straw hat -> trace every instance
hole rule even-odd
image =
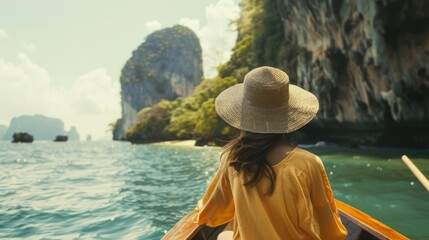
[[[315,116],[319,107],[319,103],[316,97],[311,93],[295,85],[289,83],[289,78],[286,73],[278,69],[264,66],[254,69],[247,73],[242,84],[237,84],[225,90],[216,98],[215,105],[216,111],[222,119],[234,127],[251,132],[258,133],[289,133],[302,127],[312,120]]]

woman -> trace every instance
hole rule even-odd
[[[218,226],[231,221],[233,231],[224,231],[217,239],[243,239],[247,240],[258,239],[322,239],[332,240],[345,238],[347,232],[340,220],[334,201],[334,197],[321,160],[314,154],[289,144],[287,134],[301,128],[314,118],[318,109],[318,101],[314,95],[307,91],[289,83],[288,75],[279,69],[268,67],[259,67],[246,74],[243,84],[238,84],[227,89],[218,96],[215,103],[216,111],[227,123],[241,130],[241,134],[226,145],[222,154],[220,166],[205,194],[196,207],[196,222],[210,226]]]

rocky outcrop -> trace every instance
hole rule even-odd
[[[34,138],[31,134],[24,132],[16,132],[18,133],[14,133],[12,137],[13,138],[12,143],[32,143],[34,139]]]
[[[92,135],[88,134],[90,135],[87,135],[86,140],[88,142],[92,141]]]
[[[46,117],[41,115],[35,115],[33,116],[24,116],[16,117],[12,119],[8,129],[3,139],[6,140],[11,140],[15,132],[27,132],[34,136],[34,140],[47,140],[52,141],[58,135],[69,135],[64,129],[64,123],[59,119]],[[77,131],[74,127],[74,131],[70,131],[78,136]]]
[[[68,136],[68,140],[71,141],[80,141],[80,136],[76,128],[77,127],[72,126],[69,131],[66,135]]]
[[[195,34],[188,28],[178,25],[173,27],[157,31],[149,35],[143,43],[133,52],[132,56],[127,62],[122,70],[120,79],[121,83],[121,92],[122,118],[116,125],[114,129],[114,140],[124,139],[126,131],[137,121],[137,115],[138,111],[145,107],[151,106],[163,99],[172,100],[178,97],[190,96],[195,86],[200,82],[203,75],[202,66],[202,52],[199,40]]]
[[[277,0],[278,12],[283,23],[284,36],[287,49],[293,49],[283,59],[282,66],[287,69],[292,69],[295,83],[315,93],[320,101],[320,110],[314,125],[308,127],[312,134],[316,134],[320,140],[351,140],[355,144],[383,144],[403,146],[429,146],[429,56],[429,1],[387,0],[381,1],[339,0],[307,0],[303,1],[293,0]]]
[[[64,135],[57,135],[55,139],[54,138],[54,142],[67,142],[68,138],[68,136]]]

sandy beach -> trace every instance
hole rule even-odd
[[[175,140],[173,141],[168,141],[153,143],[154,144],[168,145],[181,146],[185,146],[190,147],[195,146],[195,144],[196,140]]]

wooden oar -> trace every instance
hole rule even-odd
[[[421,183],[426,189],[428,192],[429,190],[429,182],[428,180],[423,174],[413,163],[405,154],[404,156],[403,154],[402,159],[404,162],[409,168],[415,176]]]

